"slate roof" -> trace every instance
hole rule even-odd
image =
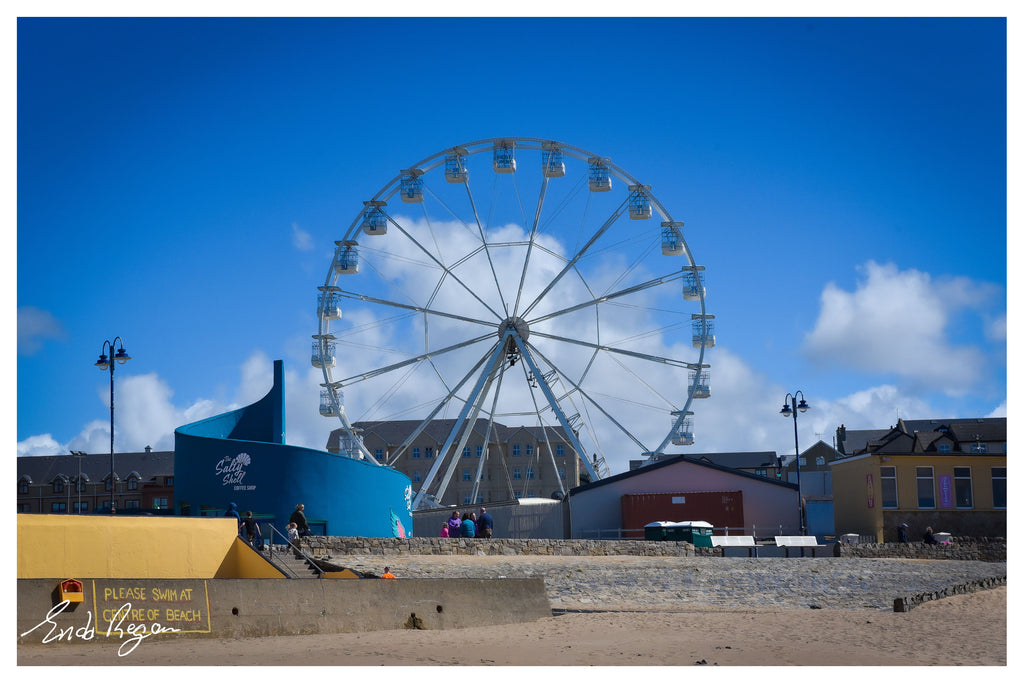
[[[573,495],[595,488],[636,476],[646,475],[655,470],[679,464],[685,463],[729,473],[735,476],[754,480],[763,484],[798,489],[796,484],[761,476],[734,468],[694,459],[690,456],[680,455],[661,459],[642,467],[578,486],[571,489],[568,494]]]
[[[727,467],[741,469],[749,469],[763,467],[778,467],[777,455],[775,451],[764,451],[760,452],[739,452],[719,453],[687,454],[688,459],[699,460]]]
[[[953,452],[960,450],[956,445],[977,442],[1006,442],[1006,418],[974,418],[970,419],[930,420],[898,420],[896,425],[886,430],[846,430],[845,453],[849,456],[867,452],[885,454],[899,454],[936,452],[943,441],[951,442]]]
[[[174,451],[152,451],[132,453],[115,453],[114,458],[115,473],[120,481],[132,472],[137,473],[141,481],[152,481],[159,476],[174,476]],[[49,483],[62,474],[70,480],[77,478],[79,471],[79,459],[71,454],[47,456],[22,456],[17,458],[17,479],[27,475],[33,484]],[[110,454],[106,454],[89,454],[81,459],[81,472],[90,481],[103,481],[110,473]]]

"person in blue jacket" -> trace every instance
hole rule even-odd
[[[239,515],[237,504],[233,502],[230,502],[224,517],[234,517],[237,527],[237,532],[241,537],[243,528],[240,513]]]

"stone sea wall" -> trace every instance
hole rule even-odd
[[[311,556],[377,555],[382,556],[439,555],[633,556],[670,557],[722,557],[722,548],[697,548],[686,542],[630,540],[548,539],[449,539],[434,537],[388,538],[309,536],[302,541]],[[1006,540],[1001,538],[987,539],[954,538],[950,545],[932,545],[921,543],[844,544],[817,549],[816,555],[856,558],[890,558],[968,560],[994,562],[1006,562]]]
[[[975,560],[991,562],[1006,562],[1006,539],[998,538],[982,538],[978,539],[962,538],[953,538],[951,544],[927,544],[920,542],[905,543],[841,544],[839,557],[874,558],[940,559],[957,560]]]
[[[372,555],[393,556],[416,555],[543,555],[598,556],[621,555],[625,556],[694,557],[694,548],[690,543],[634,540],[536,539],[483,539],[467,538],[450,539],[435,537],[391,538],[309,536],[302,540],[314,557],[321,555]]]

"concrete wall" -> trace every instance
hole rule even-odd
[[[463,579],[456,582],[438,579],[348,580],[225,579],[198,580],[84,579],[84,601],[74,608],[48,615],[59,601],[54,592],[60,579],[19,579],[17,589],[17,612],[18,642],[41,643],[48,634],[51,639],[68,629],[94,628],[95,634],[91,640],[83,639],[84,631],[68,631],[62,642],[100,642],[108,638],[130,647],[130,625],[144,625],[147,633],[175,627],[179,632],[158,633],[152,638],[209,637],[220,638],[350,632],[409,628],[446,629],[528,622],[552,615],[543,579]]]
[[[19,579],[54,577],[97,578],[159,578],[270,577],[281,575],[238,539],[235,521],[229,518],[142,517],[55,515],[23,515],[17,515],[17,575]]]

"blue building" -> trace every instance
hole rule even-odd
[[[312,533],[321,535],[394,537],[412,536],[411,480],[396,470],[337,454],[285,444],[284,382],[282,360],[274,361],[274,385],[267,395],[249,406],[179,427],[175,432],[175,508],[180,515],[220,516],[233,501],[241,511],[251,510],[260,523],[270,523],[282,533],[297,504],[303,504]]]

